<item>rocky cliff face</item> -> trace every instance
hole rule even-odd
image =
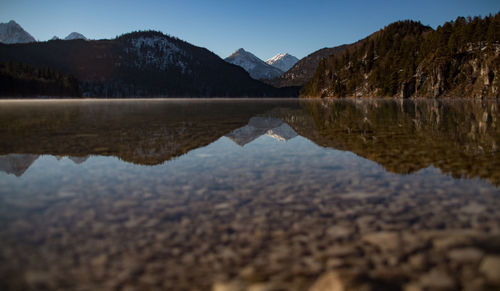
[[[402,83],[400,87],[400,91],[397,97],[405,98],[412,97],[454,97],[458,96],[462,97],[479,98],[499,98],[500,74],[500,44],[492,44],[489,49],[485,43],[478,43],[476,44],[469,44],[466,49],[456,54],[453,58],[445,59],[434,58],[423,62],[417,67],[416,74],[407,81]]]
[[[485,44],[468,44],[469,49],[460,52],[449,58],[431,58],[420,63],[416,69],[415,74],[406,80],[400,82],[397,86],[397,92],[392,96],[399,98],[429,98],[448,97],[452,98],[456,97],[469,98],[499,98],[500,74],[499,58],[500,48],[500,44],[494,44],[492,49],[488,49]],[[366,96],[370,97],[382,95],[380,88],[374,86],[370,79],[370,72],[364,76],[364,80],[357,86],[352,95],[358,97],[362,97]],[[328,82],[324,81],[321,91],[322,96],[337,97],[337,94]],[[325,75],[332,74],[329,70]]]

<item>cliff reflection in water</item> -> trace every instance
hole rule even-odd
[[[304,102],[303,105],[313,118],[318,132],[304,131],[299,133],[323,146],[352,152],[382,165],[386,170],[401,174],[408,174],[430,166],[436,167],[456,178],[465,177],[479,177],[490,181],[497,185],[500,183],[500,157],[498,150],[500,136],[498,103],[494,101],[434,100],[349,100],[342,101],[326,100],[317,102]]]
[[[120,104],[105,102],[75,103],[69,102],[54,103],[50,107],[35,103],[28,106],[14,103],[0,108],[0,170],[20,176],[34,163],[39,155],[49,154],[57,157],[70,156],[75,163],[82,163],[91,155],[115,156],[125,161],[143,165],[157,165],[186,153],[194,149],[205,146],[225,136],[242,146],[265,134],[283,140],[289,140],[298,134],[323,147],[352,152],[381,165],[388,171],[400,174],[408,174],[432,166],[456,178],[471,178],[478,177],[500,185],[500,157],[498,150],[500,131],[498,124],[498,103],[494,101],[438,100],[363,100],[349,99],[343,100],[325,99],[296,101],[224,102],[183,101],[166,103],[156,102],[127,102]]]

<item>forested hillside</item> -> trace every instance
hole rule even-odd
[[[22,97],[35,95],[58,96],[67,96],[72,97],[81,96],[81,91],[78,81],[72,76],[68,74],[63,74],[48,67],[36,68],[32,66],[20,63],[10,61],[4,64],[0,64],[0,96]]]
[[[435,30],[418,22],[410,21],[400,21],[392,24],[350,47],[343,54],[331,56],[320,63],[313,78],[301,91],[301,96],[316,97],[340,97],[347,96],[370,97],[380,96],[403,97],[449,97],[498,98],[500,93],[499,89],[500,79],[500,12],[494,16],[469,18],[460,17],[439,27]]]

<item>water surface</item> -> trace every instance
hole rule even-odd
[[[174,100],[0,101],[0,286],[2,290],[46,289],[51,290],[327,290],[321,287],[339,281],[349,290],[401,290],[405,288],[495,290],[499,287],[500,253],[500,155],[497,144],[500,140],[499,104],[494,101],[439,100]]]

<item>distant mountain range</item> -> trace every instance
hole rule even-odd
[[[114,97],[148,96],[175,97],[234,97],[239,96],[284,97],[297,96],[297,88],[278,89],[253,79],[242,68],[228,63],[206,49],[195,46],[176,38],[154,31],[144,31],[126,34],[111,40],[100,40],[82,41],[81,35],[71,34],[73,40],[40,42],[10,45],[0,44],[0,71],[0,96],[28,96],[39,95],[62,96]]]
[[[0,43],[9,44],[14,44],[25,43],[36,42],[35,38],[27,32],[17,23],[13,19],[7,23],[0,23]],[[64,38],[64,40],[68,40],[79,39],[88,40],[85,36],[77,32],[73,32]],[[50,40],[56,40],[61,38],[55,36]]]
[[[352,44],[320,49],[300,60],[286,53],[278,54],[265,62],[244,49],[239,49],[224,60],[206,50],[158,32],[138,32],[126,34],[115,39],[83,42],[86,36],[73,32],[65,38],[66,42],[56,41],[38,42],[14,21],[0,25],[0,52],[0,96],[31,96],[35,95],[109,97],[153,96],[222,96],[297,96],[298,87],[302,87],[301,95],[309,97],[380,96],[401,97],[451,97],[500,98],[500,12],[493,16],[468,18],[460,17],[435,29],[413,21],[402,21],[396,22]]]
[[[245,69],[249,73],[252,78],[260,80],[268,80],[276,78],[280,76],[294,65],[298,60],[297,58],[287,53],[280,53],[269,59],[265,62],[251,53],[241,48],[224,59],[228,62],[239,66]]]
[[[236,90],[224,90],[222,84],[208,85],[211,81],[203,81],[197,76],[193,78],[204,83],[187,88],[181,85],[189,83],[182,75],[186,73],[181,70],[181,74],[172,79],[171,85],[160,82],[166,72],[160,69],[153,78],[146,77],[140,71],[145,69],[140,60],[132,60],[120,55],[107,55],[108,61],[98,57],[92,58],[98,43],[84,44],[42,43],[32,44],[32,49],[22,47],[22,51],[29,50],[28,55],[20,55],[17,48],[0,57],[0,96],[30,96],[34,95],[108,97],[145,96],[149,94],[156,96],[219,96],[297,96],[298,88],[310,81],[319,62],[331,54],[342,52],[346,46],[322,49],[300,60],[287,53],[280,53],[265,62],[251,53],[240,48],[224,60],[241,67],[250,74],[251,78],[262,81],[274,87],[288,87],[280,90],[258,83],[252,84],[250,90],[244,86]],[[0,24],[1,42],[11,44],[32,43],[36,40],[13,21],[6,24]],[[163,52],[157,55],[153,48],[156,44],[148,43],[150,50],[147,57],[149,64],[163,62],[163,69],[169,68],[168,76],[181,64],[171,60],[165,62]],[[76,32],[72,32],[62,40],[87,40],[85,36]],[[114,51],[116,39],[100,43]],[[62,53],[61,58],[48,52],[53,49]],[[225,86],[231,87],[235,82],[228,78]],[[136,66],[137,71],[132,73],[130,67]],[[140,78],[130,77],[136,74],[141,74]],[[80,51],[78,58],[74,57],[76,51]],[[61,40],[55,35],[51,40]],[[214,78],[201,72],[195,73]],[[148,50],[145,47],[131,49]],[[211,88],[193,89],[200,86]],[[172,80],[184,79],[178,83]],[[169,55],[171,59],[177,51]],[[246,80],[248,86],[253,81]],[[0,52],[7,48],[0,47]],[[101,48],[102,54],[107,49]]]
[[[64,38],[64,40],[73,40],[77,39],[88,40],[83,34],[77,32],[73,32]],[[57,36],[53,36],[50,40],[60,40],[62,39]]]

